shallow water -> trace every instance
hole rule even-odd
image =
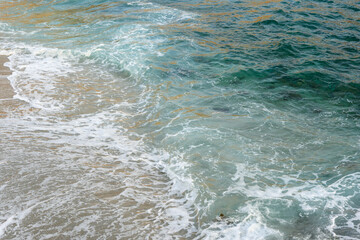
[[[8,66],[13,72],[8,78],[16,93],[14,102],[0,104],[0,239],[304,239],[360,239],[360,164],[359,160],[360,100],[360,4],[356,1],[131,1],[93,0],[89,1],[55,0],[31,1],[18,0],[0,2],[0,54],[9,56]]]

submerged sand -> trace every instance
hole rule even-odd
[[[0,99],[4,100],[7,99],[12,99],[15,94],[13,89],[7,77],[11,74],[11,70],[3,64],[9,61],[7,57],[5,56],[1,56],[0,54]]]
[[[15,94],[14,90],[11,85],[9,79],[8,81],[8,76],[10,76],[12,72],[11,71],[8,67],[4,66],[4,63],[8,62],[9,60],[6,56],[0,55],[0,118],[5,118],[16,111],[21,104],[22,101],[12,98]]]

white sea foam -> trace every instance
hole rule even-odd
[[[6,228],[11,224],[15,222],[15,215],[8,217],[7,220],[0,225],[0,238],[3,234],[4,235]]]
[[[21,48],[14,48],[17,50],[7,51],[3,52],[10,56],[9,57],[10,62],[5,64],[12,70],[12,74],[8,78],[16,93],[15,98],[28,102],[32,107],[54,111],[62,109],[62,103],[51,96],[57,94],[56,89],[56,84],[59,80],[59,78],[67,76],[70,73],[75,72],[75,70],[69,62],[69,54],[65,53],[67,51],[38,47],[21,46]]]
[[[225,221],[211,224],[207,229],[203,230],[201,235],[198,239],[204,239],[213,240],[217,239],[228,240],[239,240],[266,239],[273,238],[278,239],[282,239],[282,234],[278,230],[272,229],[260,222],[258,217],[253,217],[249,215],[246,219],[239,223],[235,224],[233,223],[229,224]]]
[[[38,205],[36,204],[34,205],[16,213],[7,218],[6,221],[0,224],[0,237],[2,237],[6,232],[6,228],[13,224],[19,225],[24,218],[31,213],[32,209]]]

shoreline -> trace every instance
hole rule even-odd
[[[0,55],[0,100],[13,100],[13,97],[15,94],[14,90],[11,85],[9,79],[8,81],[8,76],[10,76],[12,72],[11,71],[8,67],[4,66],[5,63],[10,61],[9,60],[8,57],[4,55]]]

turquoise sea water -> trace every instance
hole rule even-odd
[[[30,1],[0,1],[0,54],[9,55],[8,67],[13,71],[8,78],[16,92],[15,101],[0,100],[0,239],[360,239],[360,2],[353,0],[283,1],[279,0],[237,1],[188,0],[174,1],[54,0]]]

